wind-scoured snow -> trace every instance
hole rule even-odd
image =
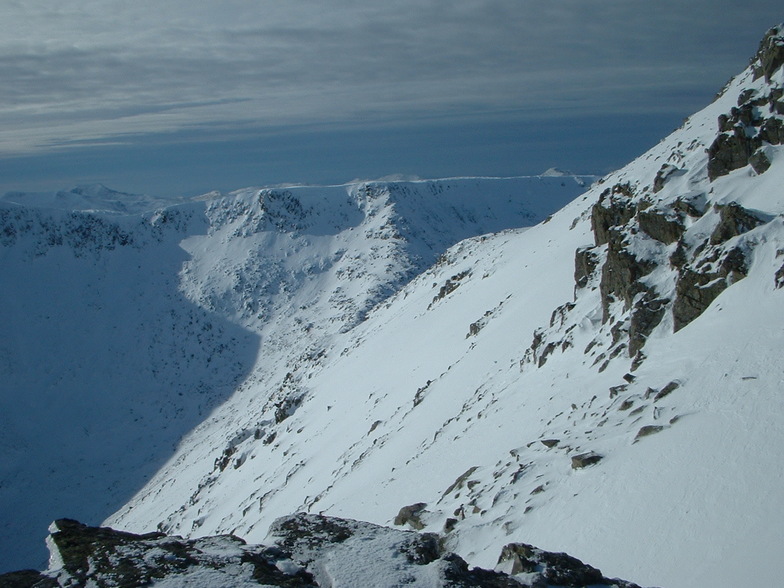
[[[128,196],[97,186],[45,196],[9,194],[0,203],[0,265],[4,274],[0,296],[0,504],[0,565],[4,569],[41,566],[46,557],[41,540],[51,519],[69,516],[97,524],[131,498],[175,453],[181,438],[203,421],[227,425],[216,442],[218,454],[255,436],[245,427],[248,414],[273,423],[295,407],[301,384],[292,378],[298,364],[322,361],[320,355],[336,335],[359,324],[371,309],[433,263],[448,247],[467,237],[536,223],[574,198],[590,178],[530,178],[359,183],[344,186],[248,189],[156,210],[150,198]]]

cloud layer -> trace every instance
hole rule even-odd
[[[197,128],[227,138],[237,129],[334,124],[349,127],[417,124],[421,121],[546,118],[564,114],[651,111],[673,111],[685,96],[725,79],[743,63],[779,8],[774,2],[753,1],[699,0],[690,2],[625,0],[538,2],[523,0],[458,0],[314,1],[226,0],[201,4],[180,0],[127,2],[118,0],[7,0],[0,8],[0,153],[10,155],[91,142],[119,142],[148,133],[164,133]]]

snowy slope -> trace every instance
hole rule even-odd
[[[431,264],[447,248],[466,237],[536,223],[576,196],[587,178],[533,178],[463,179],[401,183],[367,183],[321,188],[249,189],[153,211],[148,208],[161,203],[95,186],[49,195],[8,194],[0,204],[0,333],[0,569],[40,566],[47,558],[41,540],[50,521],[66,515],[96,524],[121,506],[170,458],[181,438],[235,394],[258,410],[276,406],[285,415],[295,382],[285,376],[298,362],[317,361],[320,350],[337,334],[357,324],[369,310]],[[225,426],[230,437],[244,434],[233,421]]]
[[[780,447],[784,444],[782,381],[784,278],[784,198],[782,37],[772,34],[749,69],[732,81],[717,100],[646,154],[604,180],[541,225],[460,241],[437,263],[369,313],[366,320],[326,341],[264,382],[251,379],[183,442],[177,453],[141,492],[106,523],[136,531],[157,529],[187,535],[233,532],[252,541],[263,540],[274,517],[300,510],[391,524],[401,507],[423,502],[412,524],[446,534],[447,545],[474,564],[491,567],[502,545],[517,540],[568,552],[598,565],[605,573],[642,583],[676,587],[778,584],[777,550],[782,540]]]

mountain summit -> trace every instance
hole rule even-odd
[[[190,381],[208,382],[203,420],[184,437],[166,463],[105,524],[135,533],[157,532],[195,537],[229,533],[262,544],[279,517],[301,512],[437,533],[442,546],[474,565],[492,569],[504,545],[521,542],[571,554],[639,584],[674,587],[781,584],[776,555],[784,520],[779,499],[783,483],[780,465],[784,330],[777,320],[784,306],[784,49],[781,26],[769,31],[749,67],[727,85],[714,102],[644,155],[610,175],[536,226],[516,229],[545,215],[527,215],[519,199],[482,193],[482,185],[358,184],[340,205],[321,206],[317,193],[251,192],[212,202],[199,212],[177,207],[118,228],[100,251],[116,246],[126,236],[142,252],[144,243],[177,243],[183,252],[176,277],[150,277],[193,306],[192,326],[173,319],[154,331],[168,387],[185,395],[175,407],[193,407]],[[34,226],[23,260],[48,258],[56,248],[48,235],[71,235],[49,216],[40,221],[18,220],[13,227]],[[561,176],[538,178],[542,188],[571,185]],[[195,338],[213,320],[210,337]],[[217,373],[203,367],[228,361]],[[166,318],[170,303],[156,302]],[[32,303],[22,316],[38,316]],[[250,354],[246,334],[256,337]]]

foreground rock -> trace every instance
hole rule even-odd
[[[156,533],[138,535],[106,528],[90,527],[69,519],[60,519],[51,526],[47,544],[50,550],[49,568],[43,572],[28,570],[0,575],[0,588],[110,587],[165,586],[189,586],[195,588],[270,586],[290,587],[337,586],[375,587],[404,585],[439,587],[528,587],[532,588],[606,586],[637,588],[635,584],[603,577],[600,571],[566,554],[546,552],[525,544],[511,544],[505,547],[496,570],[471,568],[458,555],[445,551],[439,535],[392,529],[363,522],[309,514],[298,514],[276,520],[269,532],[276,542],[273,546],[248,545],[238,537],[227,535],[190,539]]]

